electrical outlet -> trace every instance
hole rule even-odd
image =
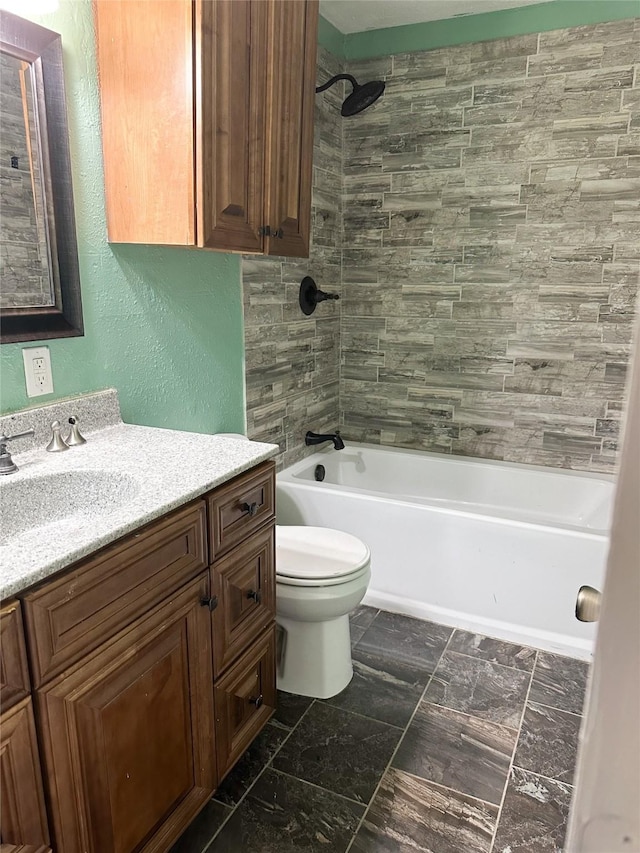
[[[50,352],[48,347],[36,347],[22,349],[24,365],[27,396],[32,397],[39,396],[53,393],[53,386],[50,356]]]

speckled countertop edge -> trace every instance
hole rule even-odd
[[[32,501],[26,498],[30,480],[38,480],[39,500],[46,506],[65,504],[65,482],[73,488],[79,482],[81,495],[87,497],[84,503],[75,490],[68,498],[81,503],[81,510],[64,520],[35,527],[0,544],[0,598],[14,596],[138,528],[201,495],[277,454],[278,446],[218,436],[130,425],[121,422],[93,433],[87,444],[61,453],[48,453],[40,448],[13,456],[20,470],[0,479],[0,512],[11,528],[11,513],[37,513]],[[102,479],[96,494],[92,494],[92,472],[99,472]],[[105,504],[112,492],[115,500],[124,502],[114,509]],[[120,475],[124,479],[121,493],[117,488]],[[103,480],[112,487],[105,495]]]

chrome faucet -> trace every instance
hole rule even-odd
[[[5,475],[13,473],[18,470],[18,467],[12,459],[7,447],[7,442],[25,437],[32,436],[35,434],[35,430],[32,428],[26,431],[9,436],[5,435],[0,435],[0,475]]]
[[[338,432],[331,434],[318,434],[308,431],[305,436],[305,445],[309,446],[323,443],[328,441],[332,441],[336,450],[344,449],[345,446],[343,441]]]

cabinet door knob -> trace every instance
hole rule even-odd
[[[260,603],[261,599],[261,595],[259,590],[249,590],[246,595],[247,599],[253,599],[256,603]]]
[[[262,706],[263,702],[263,695],[261,694],[256,697],[253,697],[249,699],[250,704],[254,704],[256,708],[260,708]]]
[[[260,505],[256,502],[249,503],[244,501],[241,505],[241,509],[248,512],[249,516],[254,517],[257,513]]]
[[[206,606],[212,613],[216,609],[218,605],[218,601],[217,596],[213,596],[209,597],[205,596],[200,599],[200,606]]]

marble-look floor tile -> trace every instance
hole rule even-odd
[[[580,727],[583,718],[578,715],[541,705],[531,703],[526,708],[515,756],[514,762],[517,766],[535,773],[572,784],[577,752]]]
[[[351,648],[355,647],[365,633],[366,628],[350,624]]]
[[[535,649],[529,647],[516,644],[457,629],[454,633],[447,650],[468,655],[492,662],[526,671],[532,671],[537,653]]]
[[[202,853],[206,850],[212,839],[226,818],[232,813],[233,809],[211,799],[171,849],[169,853]]]
[[[390,769],[385,775],[357,834],[351,850],[355,853],[459,853],[489,853],[498,811],[497,807],[447,789],[398,770]]]
[[[365,629],[369,627],[380,611],[376,608],[365,605],[360,605],[349,615],[349,620],[352,626],[361,627]]]
[[[231,806],[236,805],[279,748],[288,735],[290,730],[274,725],[270,721],[255,739],[217,789],[214,795],[215,800]]]
[[[352,646],[356,645],[379,612],[379,609],[364,605],[360,605],[350,614],[349,619]]]
[[[273,761],[275,768],[357,801],[368,803],[389,761],[402,734],[401,730],[378,721],[320,703],[315,703],[299,724]]]
[[[508,728],[449,709],[423,702],[419,707],[407,731],[393,760],[394,767],[490,803],[499,804],[502,796],[516,740],[516,732]]]
[[[247,853],[252,850],[261,853],[299,853],[304,850],[310,853],[343,853],[349,845],[365,807],[334,794],[272,770],[266,770],[216,838],[206,853]]]
[[[378,655],[386,660],[395,660],[413,668],[418,673],[432,673],[452,633],[452,628],[398,614],[380,611],[356,646]]]
[[[297,724],[304,713],[314,700],[311,698],[288,693],[282,691],[278,691],[276,709],[274,714],[270,722],[275,725],[291,730]]]
[[[586,662],[545,652],[540,652],[535,666],[529,699],[532,703],[548,705],[562,710],[580,714],[582,711],[589,666]]]
[[[561,782],[544,778],[514,766],[510,777],[493,848],[494,853],[561,853],[565,835],[572,790],[570,786]]]
[[[429,677],[429,673],[426,669],[421,672],[397,659],[382,657],[377,653],[361,647],[355,647],[352,653],[354,673],[353,679],[345,690],[333,698],[326,700],[328,704],[368,716],[401,728],[405,727],[419,702]]]
[[[427,701],[476,716],[515,729],[519,726],[531,677],[530,673],[465,655],[447,651],[443,655],[425,694]]]

